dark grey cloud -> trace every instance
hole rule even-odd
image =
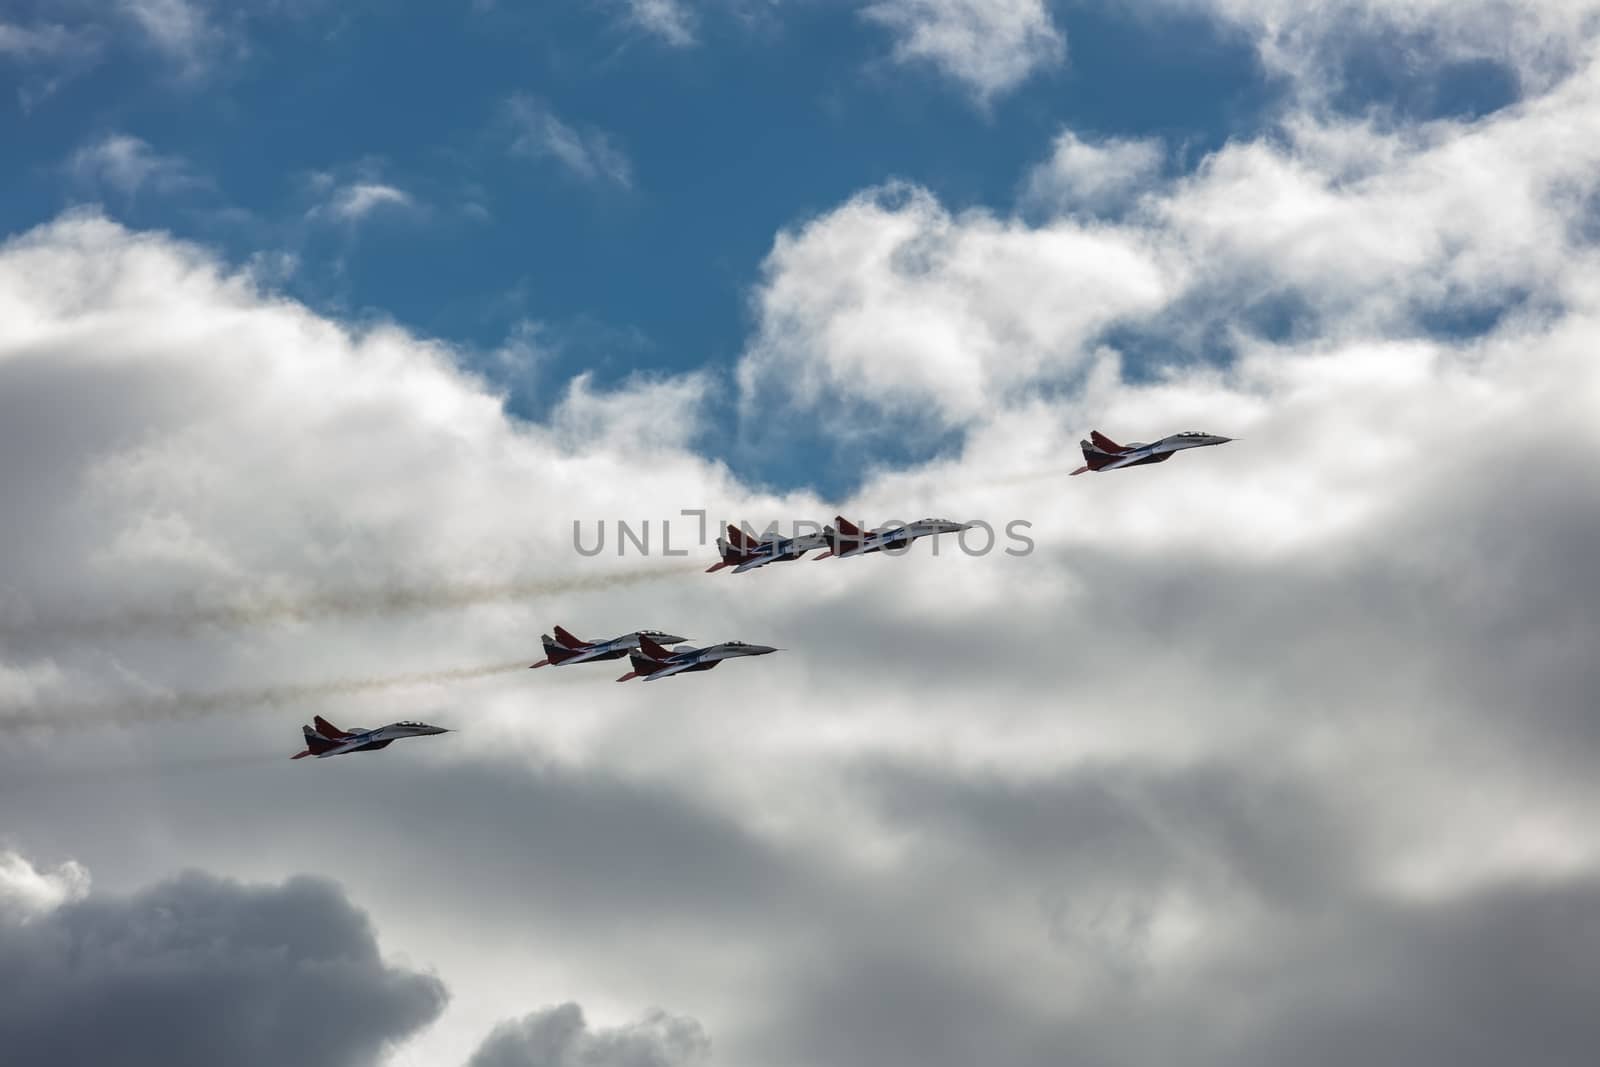
[[[1320,790],[1240,765],[1167,773],[1117,767],[1024,786],[995,774],[959,776],[884,765],[862,775],[903,852],[891,872],[862,885],[858,908],[833,913],[827,948],[796,957],[766,999],[775,1012],[763,1032],[781,1063],[884,1067],[994,1063],[1017,1067],[1126,1067],[1177,1060],[1206,1067],[1381,1062],[1426,1067],[1518,1061],[1556,1067],[1586,1063],[1600,1030],[1589,1006],[1600,986],[1600,880],[1585,876],[1501,880],[1440,895],[1398,894],[1375,885],[1372,858]]]
[[[498,1025],[472,1057],[467,1067],[690,1067],[707,1062],[712,1044],[697,1021],[656,1012],[635,1023],[613,1028],[591,1028],[578,1004],[568,1003],[529,1014],[522,1019]]]
[[[372,927],[331,882],[301,877],[276,886],[248,886],[198,873],[188,873],[127,897],[89,896],[28,920],[0,925],[0,1046],[6,1062],[23,1067],[66,1064],[178,1067],[283,1067],[357,1067],[377,1063],[387,1048],[434,1020],[444,1006],[446,992],[438,978],[387,965],[380,957]]]

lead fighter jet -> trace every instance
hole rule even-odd
[[[341,730],[320,716],[313,718],[314,725],[303,726],[306,749],[290,757],[296,759],[312,756],[323,758],[347,753],[383,749],[397,739],[440,734],[449,731],[443,728],[419,722],[403,721],[372,729]]]
[[[640,677],[647,681],[660,679],[684,672],[710,670],[726,659],[769,654],[779,650],[772,647],[733,641],[698,649],[685,646],[670,650],[647,638],[641,638],[640,650],[630,656],[634,670],[616,679],[620,682]]]
[[[725,536],[718,536],[717,547],[722,560],[707,569],[707,574],[730,566],[736,574],[777,562],[797,560],[816,548],[825,547],[826,542],[820,533],[784,538],[775,533],[756,539],[733,524],[728,524]]]
[[[1169,436],[1152,443],[1136,443],[1125,446],[1118,444],[1097,431],[1091,431],[1090,438],[1080,442],[1086,464],[1070,473],[1076,475],[1091,471],[1102,471],[1163,462],[1180,450],[1226,443],[1234,439],[1200,432],[1185,432]]]
[[[540,635],[547,657],[529,667],[536,668],[548,665],[556,666],[595,661],[620,659],[639,647],[640,641],[647,638],[664,645],[682,643],[685,638],[658,631],[637,631],[604,641],[585,642],[559,626],[554,626],[554,639],[549,635]]]
[[[841,516],[836,516],[833,524],[824,528],[822,536],[830,550],[814,558],[844,557],[907,548],[915,539],[947,533],[958,533],[968,528],[971,524],[942,519],[925,519],[907,524],[892,525],[868,532]]]

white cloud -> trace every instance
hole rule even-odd
[[[683,0],[624,0],[630,23],[673,47],[686,47],[696,43],[693,14]]]
[[[41,22],[25,24],[0,20],[0,59],[20,69],[19,100],[25,113],[58,90],[63,84],[92,67],[99,59],[104,49],[105,35],[94,25]]]
[[[1058,214],[1105,211],[1129,205],[1159,177],[1165,151],[1159,141],[1111,138],[1099,141],[1087,140],[1066,129],[1055,140],[1051,158],[1034,169],[1025,181],[1023,202],[1033,208]]]
[[[74,179],[88,189],[113,191],[125,197],[132,197],[145,190],[164,194],[203,186],[208,184],[193,172],[187,162],[180,157],[160,154],[145,141],[126,134],[112,133],[77,150],[68,162],[67,169]]]
[[[982,102],[1011,90],[1042,68],[1059,64],[1065,57],[1065,41],[1042,0],[875,0],[862,8],[866,18],[886,26],[895,36],[894,57],[902,63],[928,63],[970,88]]]
[[[1345,78],[1339,66],[1350,53],[1383,44],[1395,46],[1397,56],[1414,64],[1420,59],[1444,60],[1486,59],[1509,66],[1527,90],[1543,91],[1581,61],[1586,41],[1592,40],[1600,10],[1597,0],[1287,0],[1161,0],[1169,7],[1211,15],[1246,28],[1268,68],[1295,78],[1300,89],[1317,97],[1342,86]]]
[[[378,209],[384,207],[412,208],[416,204],[409,194],[391,185],[375,182],[357,182],[342,187],[331,197],[328,208],[335,217],[344,221],[359,221]]]
[[[0,22],[0,55],[24,61],[57,58],[76,50],[82,45],[82,39],[75,33],[63,25],[49,24],[26,26]]]
[[[576,127],[564,121],[543,101],[525,94],[517,94],[507,101],[505,113],[512,132],[511,152],[515,154],[550,159],[578,178],[592,182],[611,182],[626,189],[632,185],[632,167],[628,158],[608,134],[592,127]]]
[[[648,453],[679,450],[687,446],[702,427],[703,406],[711,387],[709,379],[701,373],[659,379],[637,378],[610,393],[598,393],[593,389],[591,373],[584,372],[573,379],[552,420],[559,438],[574,447],[598,444],[622,453]]]
[[[0,849],[0,924],[22,921],[48,912],[65,903],[80,899],[88,893],[90,881],[88,871],[74,861],[67,861],[52,871],[39,870],[25,857],[15,851]]]
[[[194,77],[209,70],[231,44],[228,35],[215,21],[206,0],[119,0],[120,10],[142,33],[150,45],[178,65],[175,73],[183,77]]]
[[[766,264],[766,280],[759,292],[760,329],[740,368],[741,394],[748,411],[769,389],[811,407],[841,398],[928,413],[955,425],[981,416],[1046,373],[1064,373],[1085,362],[1091,337],[1124,316],[1155,311],[1175,294],[1181,280],[1137,233],[1085,228],[1065,221],[1038,230],[980,212],[954,217],[923,191],[894,188],[864,195],[778,240]]]

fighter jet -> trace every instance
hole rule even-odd
[[[341,730],[320,716],[313,718],[314,725],[302,726],[307,748],[290,758],[297,759],[312,756],[320,758],[354,752],[383,749],[397,739],[440,734],[449,731],[443,728],[419,722],[403,721],[372,729]]]
[[[1184,432],[1165,437],[1153,443],[1135,443],[1127,446],[1119,445],[1097,431],[1092,431],[1089,439],[1080,442],[1086,464],[1070,473],[1076,475],[1089,471],[1102,471],[1163,462],[1180,450],[1226,443],[1234,439],[1200,432]]]
[[[826,542],[820,533],[785,538],[773,533],[757,539],[733,524],[728,524],[725,535],[716,539],[721,561],[706,569],[708,574],[731,566],[734,573],[742,573],[771,563],[798,560],[813,549],[825,547]]]
[[[687,639],[660,631],[637,631],[604,641],[585,642],[559,626],[554,626],[554,638],[549,635],[540,635],[547,657],[529,667],[536,668],[548,665],[562,665],[622,658],[638,647],[641,640],[647,637],[663,645],[678,644]]]
[[[646,682],[685,672],[710,670],[726,659],[769,654],[779,650],[772,647],[733,641],[698,649],[685,646],[670,650],[647,638],[641,638],[640,650],[631,654],[630,658],[634,669],[618,678],[619,683],[641,676]]]
[[[897,524],[870,531],[866,531],[841,516],[836,516],[833,524],[824,528],[822,536],[830,550],[814,558],[844,557],[907,548],[915,539],[947,533],[958,533],[968,528],[971,524],[942,519],[925,519],[907,524]]]

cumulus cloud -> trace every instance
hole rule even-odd
[[[710,1042],[701,1027],[693,1020],[657,1012],[636,1023],[616,1028],[592,1028],[579,1005],[568,1003],[530,1014],[523,1019],[499,1025],[472,1057],[467,1067],[688,1067],[709,1062]]]
[[[1548,88],[1579,64],[1600,16],[1600,4],[1589,0],[1312,0],[1161,0],[1169,8],[1206,14],[1246,30],[1268,68],[1292,78],[1298,90],[1319,101],[1351,85],[1355,65],[1378,51],[1394,65],[1421,68],[1437,73],[1447,64],[1478,60],[1497,64],[1511,71],[1519,89],[1538,92]]]
[[[330,883],[301,878],[276,886],[246,886],[193,872],[125,897],[57,892],[51,906],[24,922],[0,912],[0,973],[12,994],[0,1011],[0,1043],[17,1063],[116,1063],[214,1064],[220,1052],[229,1063],[275,1065],[289,1060],[319,1067],[349,1067],[376,1063],[387,1048],[433,1020],[445,1002],[444,986],[434,977],[394,967],[382,961],[368,920]],[[9,854],[0,866],[0,885],[9,890],[26,861]]]
[[[837,397],[891,408],[925,404],[948,424],[960,424],[1019,390],[1082,366],[1110,329],[1136,325],[1205,356],[1239,331],[1283,335],[1415,335],[1429,324],[1558,306],[1573,281],[1573,222],[1594,194],[1600,69],[1592,65],[1541,98],[1486,122],[1434,124],[1422,130],[1385,131],[1365,122],[1294,118],[1278,136],[1232,142],[1204,160],[1193,174],[1140,200],[1140,215],[1113,226],[1066,213],[1035,227],[980,211],[954,217],[922,190],[861,196],[777,240],[757,298],[761,326],[740,370],[745,403],[771,388],[812,408]],[[1100,193],[1095,175],[1149,173],[1148,147],[1089,148],[1070,135],[1029,185],[1033,205],[1053,194],[1067,211]]]
[[[1055,140],[1050,159],[1036,167],[1026,178],[1022,196],[1025,205],[1035,210],[1056,214],[1104,212],[1131,204],[1159,177],[1164,155],[1163,146],[1155,140],[1111,138],[1097,141],[1083,138],[1066,129]]]
[[[877,0],[862,7],[865,18],[885,26],[895,36],[894,58],[903,63],[927,63],[969,88],[983,102],[1014,88],[1039,70],[1063,62],[1066,42],[1042,0]]]
[[[764,267],[765,279],[758,293],[760,328],[739,369],[741,396],[748,412],[775,395],[816,409],[842,400],[845,419],[857,416],[853,402],[927,414],[943,423],[960,425],[982,414],[1046,372],[1066,372],[1083,363],[1091,339],[1121,317],[1154,311],[1175,295],[1181,278],[1137,232],[1089,228],[1065,220],[1038,230],[980,212],[954,216],[923,190],[891,187],[857,196],[844,206],[779,237]]]
[[[507,101],[504,111],[512,135],[510,150],[513,154],[552,161],[574,176],[588,182],[610,183],[625,188],[632,187],[632,164],[625,153],[615,145],[611,135],[593,127],[572,125],[562,119],[543,101],[525,94],[517,94]]]

